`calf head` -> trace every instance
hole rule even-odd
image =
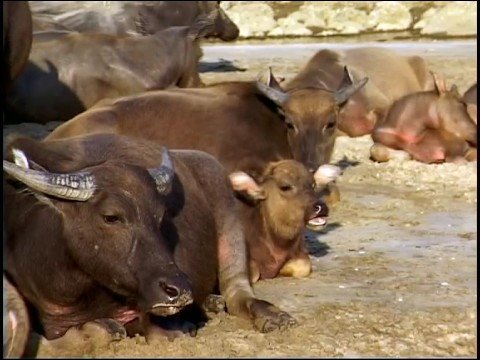
[[[334,174],[328,171],[317,170],[318,176],[314,176],[300,163],[294,160],[283,160],[278,162],[270,163],[260,177],[256,180],[244,172],[235,172],[230,175],[230,180],[235,191],[261,208],[262,215],[274,238],[286,241],[295,239],[306,226],[313,230],[317,230],[326,224],[325,218],[328,214],[328,209],[325,203],[319,199],[316,193],[316,187],[325,185],[336,178],[340,172]],[[325,166],[334,168],[330,164]]]
[[[429,115],[433,122],[434,126],[452,134],[466,141],[471,145],[476,147],[477,143],[477,128],[476,124],[471,117],[467,108],[467,104],[464,102],[455,85],[448,90],[444,79],[437,75],[432,73],[434,79],[437,98],[435,102],[433,102],[429,108]]]
[[[28,159],[22,150],[12,148],[14,163],[4,160],[3,164],[4,172],[27,186],[26,191],[33,194],[38,200],[54,209],[61,216],[62,226],[58,231],[67,252],[81,270],[87,274],[96,282],[118,294],[137,301],[140,310],[158,315],[167,315],[174,314],[193,301],[190,281],[177,267],[173,259],[172,249],[160,233],[160,225],[165,211],[164,196],[168,191],[174,174],[170,158],[165,148],[160,166],[154,169],[147,169],[117,161],[110,160],[69,173],[56,173],[46,170],[53,165],[46,163],[38,164]]]
[[[283,115],[288,131],[288,140],[294,159],[303,163],[313,173],[319,166],[329,162],[333,149],[340,110],[346,104],[350,97],[365,85],[369,79],[365,78],[354,84],[346,66],[343,79],[338,89],[334,91],[324,88],[311,87],[295,89],[288,92],[284,92],[270,71],[267,85],[257,80],[257,87],[261,93],[275,103]]]

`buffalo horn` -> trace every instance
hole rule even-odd
[[[276,105],[281,106],[288,100],[289,96],[288,94],[282,91],[269,86],[260,81],[260,74],[256,82],[257,89],[264,95],[275,103]],[[269,69],[269,82],[270,80],[270,76],[274,76],[271,73],[271,69]]]
[[[344,68],[344,81],[341,83],[345,86],[341,86],[334,94],[334,98],[335,102],[339,106],[343,104],[356,92],[365,85],[368,81],[368,76],[355,83],[352,80],[352,78],[346,66]]]
[[[162,194],[168,192],[174,175],[173,165],[170,157],[166,148],[164,146],[162,149],[162,161],[161,165],[157,168],[151,169],[148,170],[150,174],[154,179],[157,186],[157,190]]]
[[[10,162],[3,160],[3,168],[6,173],[33,189],[42,193],[63,199],[79,201],[86,201],[91,198],[95,190],[95,185],[94,178],[90,173],[86,172],[59,174],[35,170],[22,167]]]

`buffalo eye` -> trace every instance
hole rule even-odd
[[[293,189],[293,186],[289,185],[282,185],[278,188],[280,188],[280,190],[284,192],[289,191]]]
[[[105,223],[110,224],[115,224],[121,221],[120,217],[116,215],[103,215],[103,219]]]
[[[327,123],[326,128],[326,129],[330,129],[334,127],[335,125],[335,120],[331,120]]]

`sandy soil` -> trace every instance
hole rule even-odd
[[[259,297],[271,301],[297,318],[299,326],[267,335],[256,332],[250,323],[224,313],[211,315],[211,320],[200,330],[195,338],[187,337],[148,345],[142,337],[126,339],[106,345],[90,339],[76,349],[58,350],[46,345],[39,346],[38,356],[151,357],[173,357],[190,356],[201,357],[358,356],[476,356],[477,250],[477,226],[476,222],[477,200],[477,163],[428,165],[412,161],[377,164],[368,159],[368,151],[372,142],[369,136],[354,139],[343,137],[337,139],[333,162],[340,162],[347,167],[338,182],[343,200],[332,209],[330,223],[321,234],[308,234],[308,242],[314,269],[312,275],[305,279],[279,278],[258,283],[254,288]],[[306,60],[277,58],[272,60],[235,60],[234,65],[248,70],[241,72],[209,72],[201,75],[206,82],[251,79],[273,62],[278,75],[291,77]],[[451,56],[432,57],[427,60],[432,69],[445,75],[448,85],[455,83],[464,92],[476,79],[476,56]],[[20,129],[39,137],[49,131],[40,125],[7,127],[3,134]]]

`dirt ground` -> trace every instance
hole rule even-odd
[[[197,335],[148,345],[142,337],[126,339],[106,345],[88,339],[82,347],[68,351],[55,350],[46,344],[39,347],[38,357],[65,356],[122,357],[132,356],[151,357],[257,357],[310,356],[361,357],[384,356],[475,356],[477,352],[476,339],[477,305],[477,163],[428,165],[412,161],[378,164],[369,160],[370,135],[354,139],[343,137],[337,139],[333,161],[347,166],[338,182],[343,199],[331,210],[330,223],[321,234],[310,233],[307,240],[313,264],[313,273],[306,279],[279,278],[258,283],[254,286],[258,296],[274,303],[295,317],[300,325],[283,331],[266,334],[256,332],[250,323],[224,313],[213,315],[207,325],[199,330]],[[277,74],[289,78],[294,75],[307,59],[276,58],[271,61],[236,59],[234,64],[247,71],[202,73],[202,78],[208,83],[226,80],[251,80],[266,66],[274,64]],[[450,55],[442,57],[428,57],[428,62],[432,70],[444,74],[448,85],[456,83],[462,93],[476,80],[476,55],[460,56]],[[39,136],[48,131],[44,126],[7,127],[4,135],[16,129]]]

